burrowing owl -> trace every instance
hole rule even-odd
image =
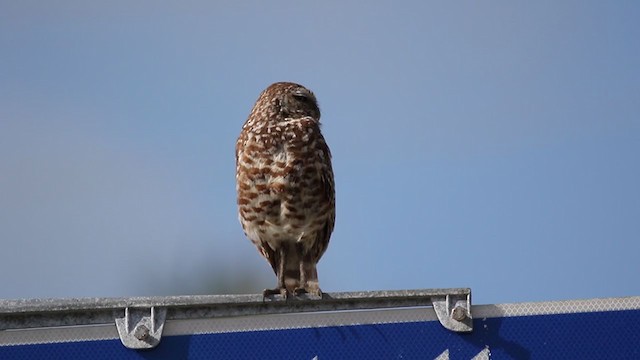
[[[239,218],[245,233],[271,265],[277,277],[277,288],[264,290],[264,295],[280,294],[284,295],[306,293],[321,295],[317,274],[316,265],[328,246],[335,219],[335,202],[334,181],[330,151],[320,130],[320,111],[314,94],[306,88],[295,83],[279,82],[271,85],[260,94],[241,132],[236,144],[236,183]]]

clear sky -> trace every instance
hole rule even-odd
[[[0,12],[0,298],[161,295],[195,294],[220,289],[257,293],[276,284],[271,269],[241,232],[235,202],[234,143],[258,93],[274,81],[295,81],[312,89],[320,102],[324,133],[333,153],[337,193],[337,223],[331,243],[318,268],[323,291],[472,287],[475,304],[640,295],[640,1],[349,2],[197,1],[165,2],[1,1]]]

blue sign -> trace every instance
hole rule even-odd
[[[451,359],[471,359],[475,358],[512,359],[640,359],[640,309],[604,311],[481,318],[474,314],[473,333],[457,333],[447,330],[437,321],[427,321],[312,327],[289,329],[242,331],[218,333],[164,336],[156,348],[148,350],[133,350],[125,348],[118,339],[0,346],[0,359],[222,359]],[[0,341],[4,335],[0,330]]]

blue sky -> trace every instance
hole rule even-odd
[[[277,81],[295,81],[312,89],[320,102],[324,133],[333,153],[337,192],[337,223],[330,247],[318,266],[323,291],[472,287],[475,303],[490,303],[640,295],[640,207],[640,4],[634,1],[438,2],[325,2],[319,3],[202,1],[152,2],[2,1],[0,13],[0,298],[205,294],[213,283],[256,293],[276,283],[270,268],[244,236],[237,220],[234,177],[234,142],[260,90]]]

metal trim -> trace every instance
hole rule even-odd
[[[207,295],[185,296],[117,298],[34,299],[0,300],[0,330],[60,326],[71,326],[113,323],[114,319],[121,318],[126,309],[155,309],[161,311],[166,310],[165,320],[181,320],[270,314],[391,308],[426,306],[433,306],[433,301],[452,298],[458,299],[465,298],[467,305],[463,308],[468,314],[466,320],[470,320],[470,288],[454,288],[452,289],[435,289],[325,293],[322,298],[305,295],[285,299],[279,295],[264,297],[260,294],[252,295]],[[457,314],[447,307],[446,316],[441,313],[438,317],[443,326],[453,331],[470,331],[470,328],[460,329],[450,325],[450,321],[458,322],[454,318]]]

